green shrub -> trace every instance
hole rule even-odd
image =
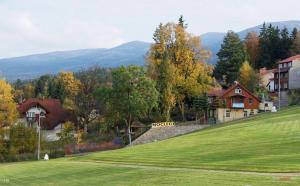
[[[300,89],[296,89],[292,90],[289,90],[288,95],[289,106],[290,105],[296,105],[300,104]]]

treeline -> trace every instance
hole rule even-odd
[[[240,72],[241,68],[245,62],[250,64],[251,67],[254,71],[264,67],[268,69],[277,68],[277,63],[281,60],[289,57],[295,55],[300,54],[300,33],[295,27],[290,34],[287,28],[284,28],[281,30],[277,27],[270,25],[263,24],[263,25],[258,36],[255,32],[248,33],[244,40],[241,40],[237,34],[232,31],[228,32],[224,39],[220,50],[217,54],[218,60],[214,70],[214,75],[218,81],[227,86],[232,84],[236,80],[240,79]]]

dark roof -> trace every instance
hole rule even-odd
[[[296,55],[291,57],[290,57],[279,62],[280,63],[292,62],[293,61],[297,59],[300,59],[300,55]]]
[[[41,124],[44,129],[50,130],[54,128],[61,123],[67,121],[69,117],[69,116],[68,112],[64,109],[63,108],[59,100],[55,99],[45,99],[31,98],[33,99],[29,99],[18,105],[18,110],[20,114],[24,116],[29,109],[36,106],[42,107],[46,112],[46,118],[45,118],[41,120]]]

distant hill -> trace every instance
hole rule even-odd
[[[43,74],[55,74],[62,70],[75,71],[97,65],[103,67],[118,67],[122,65],[127,65],[131,64],[138,65],[144,65],[146,54],[151,44],[149,43],[138,41],[133,41],[110,49],[102,48],[67,51],[63,51],[31,55],[27,56],[3,59],[0,59],[0,75],[11,81],[18,79],[30,79],[35,78]],[[208,63],[215,64],[217,60],[216,54],[219,50],[224,37],[226,33],[209,32],[205,34],[201,35],[202,45],[206,48],[212,51],[212,57]],[[273,26],[277,26],[281,29],[287,27],[290,31],[295,27],[300,30],[300,21],[285,21],[281,22],[272,22]],[[257,25],[259,26],[252,27],[239,32],[238,33],[241,39],[244,39],[247,33],[253,31],[258,33],[262,25]]]
[[[217,62],[217,58],[216,54],[219,50],[224,37],[226,34],[227,33],[222,33],[211,32],[201,35],[201,37],[203,46],[211,51],[212,51],[212,58],[210,59],[210,63],[213,64],[214,64]],[[267,25],[271,24],[274,26],[278,26],[279,29],[283,29],[285,27],[291,32],[295,27],[300,30],[300,21],[284,21],[280,22],[274,22],[266,23]],[[259,33],[260,29],[262,26],[262,24],[260,25],[243,30],[237,33],[240,37],[242,39],[244,39],[249,32],[254,32]]]
[[[143,42],[137,41],[133,41],[113,48],[107,49],[103,48],[93,49],[88,49],[68,51],[63,51],[40,54],[11,58],[4,59],[0,59],[0,74],[10,81],[13,81],[17,79],[32,79],[44,74],[53,74],[57,73],[62,70],[69,71],[77,71],[81,69],[86,68],[97,65],[103,67],[118,67],[122,65],[127,65],[131,64],[138,65],[144,65],[144,59],[147,52],[150,46],[150,43]]]

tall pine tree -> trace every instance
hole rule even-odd
[[[246,53],[244,45],[237,34],[232,31],[229,31],[225,37],[221,46],[221,48],[217,55],[219,59],[217,64],[216,65],[214,72],[215,77],[220,81],[223,81],[228,85],[232,84],[238,78],[239,74],[239,70],[246,58]]]

